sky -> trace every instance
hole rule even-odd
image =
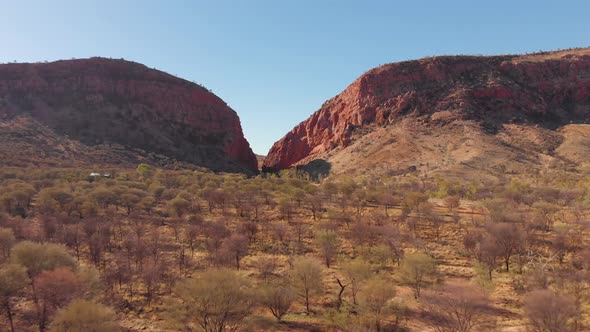
[[[64,0],[0,0],[0,62],[30,62],[99,56],[131,60],[204,85],[228,103],[240,116],[244,133],[255,153],[265,155],[273,143],[314,112],[327,100],[338,94],[367,70],[382,64],[437,55],[460,54],[507,54],[590,46],[590,1],[502,0],[487,1],[417,0],[411,1],[329,0],[210,0],[206,1]]]

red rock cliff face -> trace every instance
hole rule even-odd
[[[24,115],[30,116],[60,134],[89,145],[117,143],[133,149],[138,149],[222,171],[238,171],[257,172],[256,158],[243,135],[238,116],[226,103],[203,87],[133,62],[100,58],[91,59],[60,61],[49,63],[21,64],[10,64],[0,65],[0,121]]]
[[[340,146],[348,146],[355,129],[369,124],[386,125],[406,116],[427,116],[440,111],[452,110],[460,113],[463,118],[477,120],[483,128],[492,132],[505,123],[527,123],[552,128],[571,122],[590,123],[590,49],[579,49],[568,51],[553,52],[522,56],[447,56],[390,64],[370,70],[355,81],[339,95],[329,100],[316,112],[273,145],[262,166],[268,169],[284,169]]]

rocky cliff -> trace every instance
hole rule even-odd
[[[528,55],[486,56],[444,56],[384,65],[369,71],[357,79],[339,95],[329,100],[316,112],[273,145],[262,165],[267,169],[282,169],[318,158],[331,158],[337,153],[344,150],[361,136],[378,128],[387,127],[396,128],[410,118],[413,125],[423,125],[425,130],[432,130],[453,122],[476,127],[486,134],[495,135],[504,130],[506,125],[533,125],[543,129],[553,130],[568,123],[590,123],[590,48],[541,53]],[[396,151],[391,151],[391,158],[395,158]]]
[[[0,65],[0,123],[17,123],[24,128],[44,128],[45,134],[55,138],[67,139],[70,144],[83,146],[85,151],[100,146],[104,153],[110,145],[129,151],[139,151],[144,156],[157,155],[162,160],[186,162],[210,168],[219,171],[238,171],[257,172],[256,158],[243,135],[238,116],[223,100],[201,86],[134,62],[101,58],[59,61],[50,63],[12,64]],[[12,128],[10,134],[1,132],[4,136],[14,138],[14,144],[23,145],[18,139],[21,135]],[[76,158],[76,148],[67,159]],[[35,135],[29,130],[26,135]],[[80,154],[81,159],[88,154]],[[11,158],[4,158],[5,162]]]

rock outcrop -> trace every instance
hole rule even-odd
[[[351,144],[355,137],[362,136],[364,128],[381,128],[401,123],[403,119],[412,118],[413,123],[443,126],[447,123],[459,120],[477,124],[482,131],[494,136],[508,124],[523,125],[533,125],[552,130],[569,123],[590,123],[590,49],[574,49],[565,51],[549,52],[527,55],[487,56],[444,56],[384,65],[369,71],[356,80],[339,95],[329,100],[316,112],[273,145],[264,162],[263,168],[273,170],[282,169],[305,163],[317,158],[328,158],[331,152],[343,150]]]
[[[101,58],[91,58],[44,63],[8,64],[0,65],[0,123],[16,122],[22,124],[34,124],[34,128],[44,127],[54,136],[67,139],[86,148],[116,146],[139,151],[146,155],[160,155],[165,159],[194,164],[218,171],[257,172],[256,158],[243,135],[238,116],[223,100],[201,86],[134,62]],[[9,137],[18,137],[13,130]]]

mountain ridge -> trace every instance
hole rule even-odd
[[[318,158],[330,160],[336,154],[350,146],[362,131],[372,131],[371,127],[399,127],[404,119],[412,118],[412,125],[417,126],[423,125],[443,127],[452,124],[466,124],[477,127],[483,133],[494,136],[504,131],[506,125],[538,126],[542,129],[553,130],[570,123],[590,123],[590,48],[577,49],[521,55],[477,56],[440,56],[383,65],[372,69],[359,77],[341,93],[325,102],[320,109],[296,126],[271,148],[263,164],[264,170],[276,170],[304,164]],[[363,164],[358,160],[347,160],[353,164]],[[393,163],[396,156],[390,156]]]
[[[172,161],[186,162],[220,171],[245,171],[251,173],[257,172],[256,158],[244,136],[237,113],[220,98],[202,86],[135,62],[96,57],[87,59],[63,60],[47,63],[15,63],[0,65],[0,121],[8,121],[23,117],[29,117],[57,135],[80,143],[86,147],[114,144],[165,156]]]

